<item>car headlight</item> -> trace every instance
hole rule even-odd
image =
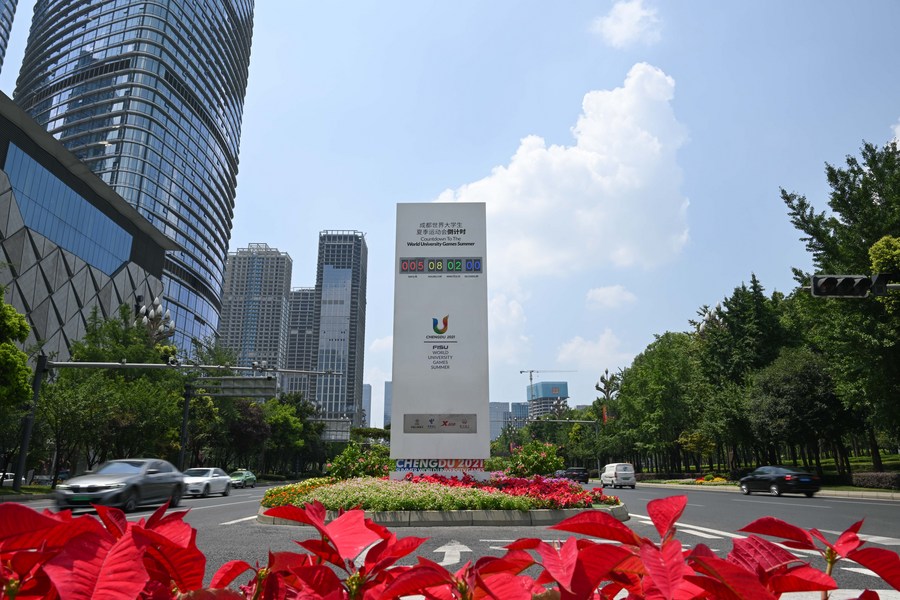
[[[70,489],[70,486],[66,484],[58,484],[56,488],[57,490],[62,491],[66,491]]]

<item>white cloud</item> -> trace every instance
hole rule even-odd
[[[378,353],[381,352],[392,352],[392,348],[393,340],[392,336],[388,336],[376,339],[369,345],[369,351]]]
[[[586,297],[586,302],[588,307],[594,309],[614,309],[632,303],[636,300],[636,296],[621,285],[615,285],[597,288],[594,288],[588,291]]]
[[[587,92],[582,101],[582,112],[572,129],[574,145],[548,145],[536,134],[525,137],[507,165],[497,166],[483,179],[443,192],[436,201],[486,203],[488,237],[491,359],[514,364],[530,351],[530,338],[525,334],[527,290],[551,278],[557,281],[598,268],[653,268],[677,259],[688,238],[687,214],[688,201],[680,192],[682,173],[676,159],[678,149],[688,140],[685,128],[676,120],[671,104],[674,93],[674,80],[656,67],[643,63],[632,66],[621,87]]]
[[[607,44],[615,48],[623,48],[640,43],[647,45],[653,45],[661,40],[661,24],[656,9],[644,8],[642,0],[623,0],[616,3],[605,17],[599,17],[591,25],[592,32],[599,34]]]
[[[892,129],[893,129],[894,135],[893,141],[900,143],[900,121],[898,121],[898,123],[894,125]]]
[[[621,342],[610,329],[605,329],[596,340],[586,340],[579,336],[573,338],[563,344],[559,349],[557,355],[557,361],[561,364],[577,366],[579,370],[584,370],[600,372],[606,367],[612,371],[627,366],[635,356],[620,349]]]

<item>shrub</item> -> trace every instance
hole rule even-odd
[[[852,482],[853,486],[872,488],[887,489],[891,489],[895,490],[900,489],[900,473],[892,472],[871,472],[867,473],[854,473],[852,476]]]
[[[505,471],[508,475],[520,477],[529,477],[535,475],[542,475],[551,474],[558,470],[563,469],[565,464],[563,458],[557,455],[557,448],[554,444],[533,440],[520,447],[514,448],[507,467]]]
[[[351,441],[343,451],[327,467],[327,476],[337,479],[347,479],[359,477],[380,477],[387,476],[391,470],[393,465],[389,455],[390,451],[388,447],[383,445],[374,445],[363,449],[356,441]]]

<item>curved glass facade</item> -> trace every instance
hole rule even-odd
[[[155,226],[184,249],[168,253],[164,277],[166,302],[178,327],[175,342],[184,350],[190,349],[190,338],[208,338],[217,329],[223,275],[233,215],[242,111],[247,84],[254,0],[38,0],[14,100]]]
[[[2,68],[4,58],[10,35],[17,2],[17,0],[0,0],[0,68]]]

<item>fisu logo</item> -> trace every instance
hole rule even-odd
[[[439,322],[438,318],[433,318],[433,329],[434,333],[441,335],[446,333],[448,329],[448,323],[449,315],[443,317],[442,323],[442,327],[439,327]]]

